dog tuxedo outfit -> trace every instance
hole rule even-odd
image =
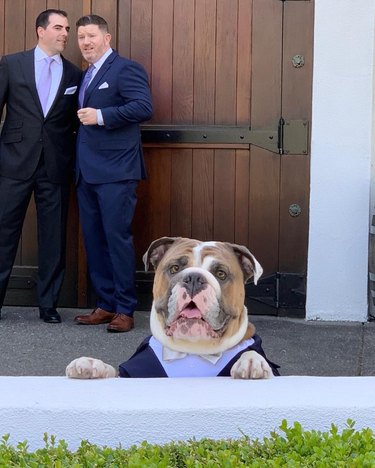
[[[268,360],[262,347],[262,340],[257,334],[251,338],[243,341],[237,345],[217,355],[200,355],[180,353],[176,353],[167,348],[163,348],[162,344],[151,335],[143,341],[133,355],[126,361],[119,366],[119,377],[146,378],[175,377],[225,377],[230,376],[230,371],[233,365],[240,357],[244,352],[252,350],[263,356],[267,361],[271,368],[274,375],[279,376],[278,370],[279,366]]]

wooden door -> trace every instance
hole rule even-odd
[[[204,240],[222,240],[248,245],[265,269],[263,284],[255,289],[249,288],[250,303],[253,313],[281,314],[300,316],[304,315],[304,285],[307,251],[309,179],[308,145],[302,146],[300,152],[291,146],[281,154],[235,139],[236,128],[273,129],[276,134],[281,117],[287,126],[297,121],[308,129],[311,103],[312,35],[313,4],[307,1],[247,0],[144,0],[140,2],[128,2],[131,36],[124,47],[124,53],[131,52],[150,72],[155,109],[153,123],[161,125],[159,134],[144,126],[145,146],[149,179],[140,185],[138,210],[135,222],[135,238],[140,268],[142,254],[152,239],[165,235],[193,237]],[[208,130],[217,131],[217,141],[203,142]],[[201,142],[191,141],[184,134],[202,134]],[[169,136],[172,142],[165,143]]]
[[[141,257],[151,241],[160,236],[184,236],[207,240],[223,240],[247,245],[256,256],[265,270],[263,282],[255,289],[250,288],[248,293],[253,313],[303,315],[307,251],[309,183],[309,158],[308,144],[294,144],[300,137],[286,132],[288,143],[278,152],[280,130],[303,126],[307,135],[311,110],[313,0],[132,0],[27,2],[0,0],[7,5],[33,5],[34,9],[45,4],[57,4],[68,11],[71,19],[90,12],[100,14],[108,20],[113,34],[113,44],[120,53],[142,63],[149,73],[155,109],[153,120],[143,127],[144,147],[149,176],[139,187],[139,199],[134,225],[134,233],[139,272],[142,268]],[[66,280],[77,285],[76,291],[62,297],[62,304],[87,305],[89,296],[84,253],[80,245],[75,208],[69,225],[73,267]],[[269,130],[260,140],[245,137],[241,132],[247,129],[253,135]],[[73,30],[69,53],[76,62],[80,60],[76,49],[71,47],[75,39]],[[139,274],[140,293],[149,279]],[[206,138],[211,129],[214,136]]]

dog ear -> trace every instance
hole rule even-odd
[[[235,244],[230,244],[236,254],[238,258],[244,274],[245,284],[252,276],[253,278],[254,284],[257,284],[258,279],[260,278],[263,272],[263,269],[252,253],[251,253],[247,247]]]
[[[181,238],[175,237],[163,237],[153,241],[146,252],[143,257],[143,262],[145,266],[145,271],[147,272],[149,268],[150,264],[151,264],[155,270],[166,252],[174,242]]]

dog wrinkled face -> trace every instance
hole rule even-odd
[[[180,238],[176,239],[164,238],[154,242],[144,257],[146,266],[149,260],[156,268],[153,291],[154,299],[151,315],[151,332],[165,346],[177,351],[202,354],[217,353],[229,348],[241,341],[247,329],[247,311],[244,305],[244,282],[251,275],[256,279],[261,273],[261,267],[248,250],[242,247],[220,242],[201,242],[196,240]]]

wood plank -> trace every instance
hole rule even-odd
[[[142,260],[142,256],[148,247],[151,241],[159,237],[170,235],[171,229],[171,221],[170,210],[171,202],[170,198],[171,184],[171,149],[165,150],[149,149],[145,151],[145,158],[148,171],[148,180],[140,182],[138,189],[138,202],[133,224],[134,240],[137,256],[137,264],[140,269],[143,269]]]
[[[183,123],[188,124],[193,122],[193,95],[194,43],[194,0],[175,0],[174,17],[173,48],[173,79],[172,90],[173,94],[172,111],[172,119],[174,124]]]
[[[214,182],[214,219],[213,240],[218,240],[223,241],[234,242],[235,236],[235,152],[231,150],[215,150]]]
[[[67,236],[66,240],[67,244],[66,253],[66,268],[64,280],[59,299],[59,303],[65,306],[73,307],[76,306],[78,301],[83,306],[82,296],[83,290],[78,290],[77,283],[79,287],[79,276],[78,263],[80,243],[79,235],[80,233],[79,229],[78,208],[74,183],[71,183],[69,198],[69,206],[67,228],[66,234]]]
[[[249,150],[240,150],[236,151],[235,162],[235,209],[235,242],[238,244],[249,245],[249,205],[250,185],[249,187],[250,179],[250,151]]]
[[[237,96],[236,100],[237,108],[237,125],[250,125],[251,88],[252,46],[252,14],[253,0],[239,0],[238,26],[238,30],[237,75]]]
[[[195,37],[194,60],[194,117],[193,119],[195,124],[213,124],[215,120],[215,64],[216,16],[216,0],[201,0],[197,5],[195,13]]]
[[[144,66],[149,75],[151,75],[151,47],[152,17],[152,2],[149,0],[138,0],[132,3],[131,32],[131,47],[130,51],[131,53],[130,57]]]
[[[118,0],[118,26],[117,45],[119,54],[129,58],[131,54],[131,8],[132,0]]]
[[[4,55],[21,51],[25,49],[25,31],[26,17],[25,2],[22,0],[5,0],[5,16],[6,20],[4,26]],[[16,28],[15,25],[19,25]]]
[[[77,307],[86,307],[89,305],[88,296],[88,288],[89,278],[87,268],[87,260],[85,248],[84,246],[83,235],[81,224],[78,224],[78,254],[77,277]]]
[[[151,84],[154,112],[153,120],[161,124],[169,124],[172,120],[172,54],[173,32],[173,0],[154,0],[153,6],[152,43],[152,69]]]
[[[281,96],[282,18],[282,8],[283,2],[276,2],[272,0],[253,0],[253,21],[251,79],[251,127],[255,129],[277,124],[281,114]],[[279,197],[280,175],[280,156],[265,150],[251,146],[250,175],[249,235],[249,246],[262,265],[266,275],[274,273],[279,270]]]
[[[216,50],[216,98],[215,107],[216,111],[215,120],[215,124],[236,124],[236,108],[237,60],[237,33],[238,1],[233,1],[229,3],[225,0],[217,0],[217,27]]]
[[[26,16],[27,19],[25,23],[25,49],[29,49],[35,47],[37,40],[35,26],[35,22],[38,15],[47,8],[46,0],[30,0],[27,2],[25,2]]]
[[[46,3],[46,7],[41,10],[52,8],[61,9],[64,9],[60,7],[60,0],[47,0]]]
[[[238,36],[237,59],[237,90],[236,105],[237,125],[250,125],[251,91],[252,44],[252,16],[253,0],[239,0],[238,11]],[[250,152],[248,147],[247,150],[240,150],[236,151],[236,181],[235,204],[235,242],[239,244],[249,246],[249,216],[250,194]]]
[[[174,149],[171,154],[171,236],[191,237],[192,229],[192,149]]]
[[[37,266],[38,264],[37,230],[37,217],[35,204],[33,197],[30,201],[28,209],[25,218],[21,237],[20,244],[18,251],[18,256],[15,263],[17,265],[22,265]]]
[[[282,90],[283,99],[282,104],[282,113],[285,119],[300,119],[305,117],[309,120],[311,113],[312,91],[313,51],[313,19],[314,9],[313,2],[305,2],[286,2],[284,8],[284,41],[283,54],[284,58],[282,70],[283,71]],[[295,55],[302,55],[304,58],[304,66],[295,68],[293,65],[292,60]]]
[[[280,176],[279,171],[280,161],[279,156],[258,148],[251,147],[250,174],[250,194],[249,217],[249,239],[248,246],[263,267],[265,276],[275,273],[278,269],[279,216],[279,180]]]
[[[271,0],[254,0],[253,14],[252,59],[252,63],[251,92],[252,96],[251,103],[251,122],[252,128],[261,128],[276,124],[281,116],[281,70],[282,48],[282,8],[283,2]]]
[[[280,271],[286,272],[305,273],[307,269],[308,225],[309,225],[309,194],[310,172],[310,162],[308,157],[304,155],[282,156],[280,192]],[[301,210],[301,214],[294,218],[289,212],[289,208],[292,204],[296,204],[300,206]]]
[[[311,121],[313,47],[313,2],[286,2],[284,6],[284,55],[282,90],[283,99],[282,106],[282,113],[285,119],[304,119]],[[310,160],[309,155],[285,155],[281,157],[280,216],[280,271],[306,273],[307,265],[308,232],[309,212]],[[297,68],[292,65],[292,58],[296,55],[303,55],[305,63],[303,67]],[[301,208],[301,214],[297,217],[292,217],[288,211],[291,204],[298,204]]]
[[[214,150],[206,148],[202,148],[193,150],[193,178],[192,201],[193,210],[192,211],[192,237],[201,240],[213,240],[213,213],[214,191]]]

